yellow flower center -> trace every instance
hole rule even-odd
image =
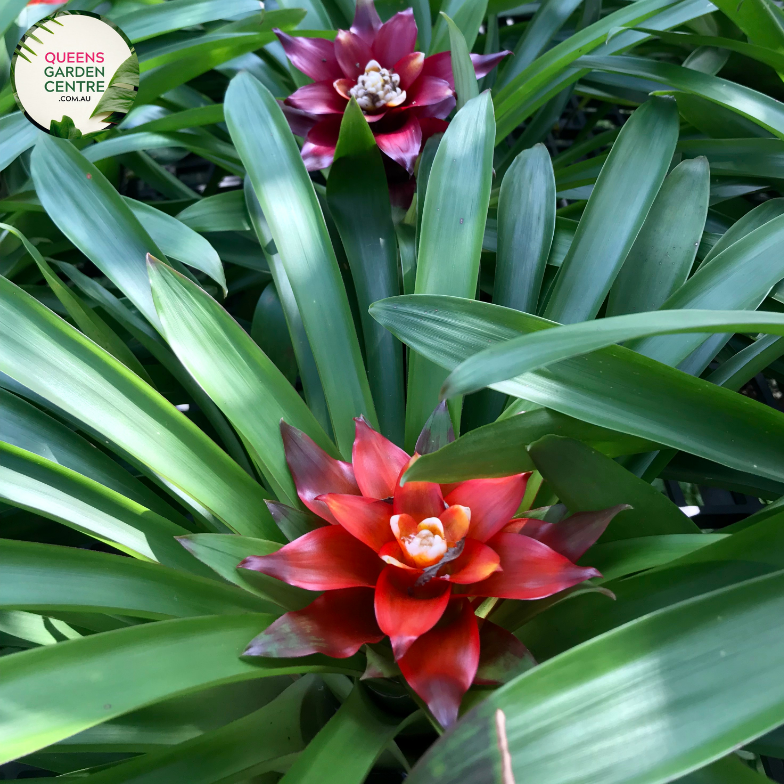
[[[426,568],[439,562],[447,550],[447,544],[444,534],[444,529],[440,520],[434,517],[428,518],[418,524],[416,532],[401,537],[396,515],[390,520],[392,530],[406,554],[418,568]]]

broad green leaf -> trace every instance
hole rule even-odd
[[[167,341],[190,373],[224,413],[247,445],[253,460],[280,499],[298,505],[298,496],[286,462],[280,430],[281,420],[305,432],[327,451],[335,454],[334,448],[302,399],[278,369],[222,307],[200,288],[162,263],[151,260],[149,266],[154,299]]]
[[[0,388],[0,441],[28,451],[89,478],[186,528],[187,521],[160,497],[103,452],[60,422],[19,397]]]
[[[114,443],[156,473],[203,505],[239,534],[260,534],[273,539],[280,536],[265,510],[263,490],[211,440],[172,405],[121,364],[9,281],[0,277],[0,331],[6,336],[0,343],[0,370],[106,438],[109,446]]]
[[[175,259],[210,276],[226,292],[226,283],[224,270],[219,256],[211,244],[178,218],[174,218],[148,204],[123,196],[125,202],[139,221],[146,229],[155,242],[167,256]]]
[[[503,760],[497,747],[509,747],[511,774],[519,781],[531,779],[539,784],[585,784],[599,780],[605,784],[648,784],[673,780],[711,762],[780,724],[784,710],[784,691],[779,684],[784,661],[781,627],[775,620],[784,609],[784,575],[780,572],[682,603],[640,619],[536,667],[493,693],[426,753],[407,780],[413,784],[473,781],[479,784],[498,782]]]
[[[784,231],[784,215],[769,221],[732,244],[705,264],[679,289],[666,300],[661,308],[670,314],[677,309],[741,309],[754,310],[761,305],[771,288],[784,277],[784,262],[778,250]],[[654,337],[637,340],[630,346],[640,353],[671,365],[678,364],[703,342],[705,334],[678,338]]]
[[[674,310],[666,309],[647,313],[636,313],[569,325],[518,337],[491,347],[469,358],[450,374],[443,387],[443,396],[472,392],[487,385],[493,385],[573,357],[627,341],[643,339],[650,335],[716,332],[769,332],[775,334],[784,334],[784,315],[743,310]],[[648,356],[654,352],[640,351]]]
[[[298,374],[297,363],[286,320],[284,311],[274,283],[270,282],[263,290],[256,304],[251,325],[250,334],[254,341],[283,374],[290,384],[295,385]]]
[[[176,216],[178,220],[197,232],[236,231],[247,231],[251,229],[250,221],[246,207],[244,193],[238,189],[205,198],[186,208]]]
[[[11,233],[21,240],[25,248],[35,262],[50,288],[81,331],[98,345],[111,354],[146,382],[152,384],[149,375],[136,357],[116,333],[89,307],[69,288],[63,284],[37,249],[24,235],[15,228],[0,222],[0,228]]]
[[[549,153],[543,144],[539,144],[517,156],[505,175],[501,186],[498,203],[498,246],[493,294],[493,303],[531,313],[536,312],[545,267],[551,250],[555,228],[555,182]]]
[[[113,74],[105,91],[98,102],[90,117],[94,117],[100,114],[107,114],[106,121],[113,114],[112,121],[118,121],[117,114],[126,115],[133,106],[135,101],[139,83],[139,64],[135,51],[123,62]]]
[[[402,288],[404,294],[413,294],[415,289],[416,267],[416,233],[414,227],[403,224],[397,224],[396,231],[400,261]]]
[[[429,179],[436,153],[444,134],[434,134],[424,144],[417,167],[416,186],[416,252],[418,250],[422,229],[422,220],[426,199],[427,184]],[[414,271],[416,267],[416,258],[414,264]]]
[[[180,132],[160,133],[141,132],[119,135],[97,143],[85,149],[84,156],[88,161],[94,162],[121,155],[160,148],[183,148],[208,160],[237,175],[243,175],[244,171],[232,146],[206,133],[201,134]],[[183,193],[178,198],[188,195]]]
[[[784,138],[784,104],[760,92],[724,79],[670,63],[655,62],[646,58],[626,56],[598,57],[589,55],[583,57],[577,62],[578,66],[631,75],[663,83],[670,87],[695,94],[729,109],[758,124],[780,138]]]
[[[632,508],[616,514],[600,541],[607,542],[649,535],[696,533],[700,529],[663,494],[651,485],[625,469],[618,463],[581,442],[555,435],[547,435],[527,448],[535,466],[570,512],[597,511],[621,504],[629,504]]]
[[[673,534],[655,535],[604,542],[593,546],[581,560],[602,572],[602,579],[594,581],[600,584],[616,578],[632,574],[665,564],[729,536],[723,533],[706,534],[702,533],[696,534],[679,533]]]
[[[281,544],[259,539],[222,534],[191,534],[177,538],[181,545],[193,555],[225,579],[287,610],[298,610],[310,603],[316,597],[313,593],[287,584],[275,578],[253,571],[237,568],[238,564],[245,558],[252,555],[267,555],[278,550]]]
[[[343,283],[321,210],[295,141],[282,112],[272,96],[256,79],[241,72],[229,85],[224,103],[227,123],[269,226],[279,255],[294,294],[319,372],[338,446],[344,457],[350,455],[354,437],[353,416],[365,415],[374,428],[378,424]]]
[[[653,361],[623,347],[612,347],[578,358],[568,360],[491,387],[595,425],[624,432],[735,468],[779,481],[782,477],[781,438],[775,434],[781,425],[780,414],[749,399]],[[526,334],[554,328],[552,324],[537,317],[485,303],[456,298],[414,296],[396,298],[373,306],[371,314],[414,350],[448,370],[489,345]]]
[[[470,100],[477,97],[479,92],[475,69],[471,60],[465,38],[453,20],[448,17],[445,13],[441,12],[441,15],[446,22],[448,28],[451,54],[451,65],[455,83],[456,107],[458,112]]]
[[[55,644],[66,639],[77,639],[82,636],[66,623],[60,620],[22,611],[0,611],[0,644],[23,648]]]
[[[82,754],[155,752],[190,740],[250,714],[261,707],[267,705],[291,685],[291,679],[285,676],[221,685],[159,702],[90,728],[57,743],[41,754],[52,753],[70,761]],[[38,754],[24,758],[32,762]],[[39,756],[40,764],[46,762]]]
[[[177,358],[160,335],[116,297],[94,280],[67,263],[58,262],[57,266],[86,294],[94,300],[127,330],[136,339],[166,368],[191,396],[216,430],[229,454],[250,476],[253,472],[242,445],[223,415],[211,399],[194,380]]]
[[[496,88],[499,90],[507,85],[539,56],[553,37],[579,6],[579,0],[547,0],[541,3],[533,17],[526,27],[515,48],[513,54],[502,68],[497,79]]]
[[[556,93],[547,88],[557,85],[560,89],[572,79],[562,84],[557,81],[559,74],[582,55],[605,44],[609,33],[619,27],[638,24],[677,4],[670,0],[642,0],[606,16],[588,27],[572,35],[537,58],[498,92],[496,99],[497,143],[504,139],[530,113]],[[539,103],[525,112],[526,102],[540,95]],[[642,40],[645,34],[635,34],[631,41]],[[579,79],[579,71],[574,71],[574,77]]]
[[[784,215],[784,198],[774,198],[764,202],[748,212],[736,221],[717,241],[710,249],[703,259],[700,266],[704,266],[716,256],[753,231],[774,219]]]
[[[784,174],[784,168],[781,164],[781,155],[784,150],[784,142],[778,138],[749,138],[720,139],[685,139],[680,141],[676,150],[688,158],[704,155],[710,162],[712,174],[727,177],[759,177],[763,178],[780,177]],[[763,205],[758,205],[753,212]],[[779,200],[771,198],[771,202]],[[710,104],[711,109],[716,105]]]
[[[382,712],[368,696],[362,683],[357,682],[346,700],[338,711],[310,743],[281,780],[282,784],[362,784],[376,760],[401,729],[411,721],[411,716],[404,719]]]
[[[208,573],[190,557],[186,557],[179,551],[174,536],[187,534],[188,530],[76,472],[14,446],[0,442],[2,461],[0,468],[0,498],[10,504],[64,524],[137,557],[203,575]]]
[[[539,661],[545,660],[609,630],[666,607],[755,577],[782,569],[782,517],[780,511],[764,520],[642,574],[608,581],[602,587],[613,592],[617,599],[609,603],[605,597],[586,594],[555,605],[538,615],[517,631]],[[584,558],[590,561],[590,549]]]
[[[710,382],[724,387],[733,391],[738,391],[755,376],[766,368],[775,360],[784,355],[784,339],[774,335],[769,335],[760,338],[746,348],[740,351],[723,363],[705,378]]]
[[[784,26],[779,15],[762,0],[750,0],[741,4],[734,4],[729,0],[719,0],[716,4],[721,11],[725,14],[747,35],[750,42],[774,51],[784,52]],[[777,70],[784,70],[780,66]]]
[[[573,323],[595,318],[638,234],[665,177],[678,137],[678,107],[672,99],[653,98],[636,111],[622,129],[603,167],[582,217],[573,241],[561,268],[544,314],[549,319],[563,323]]]
[[[4,577],[0,591],[0,608],[48,613],[75,612],[118,614],[150,619],[162,619],[219,614],[227,615],[254,612],[280,612],[275,604],[222,582],[151,563],[89,550],[10,540],[0,540],[0,563]]]
[[[681,453],[675,456],[659,474],[663,478],[711,487],[718,487],[723,489],[769,500],[773,500],[784,496],[784,484],[745,472],[741,472],[695,456]]]
[[[301,25],[304,29],[313,30],[331,30],[333,26],[324,5],[321,0],[278,0],[278,7],[286,9],[301,9],[307,11]]]
[[[239,658],[250,639],[264,629],[274,619],[268,615],[246,614],[238,616],[210,616],[140,625],[3,657],[0,684],[0,726],[4,740],[0,754],[0,764],[43,748],[87,728],[141,707],[178,695],[221,684],[277,675],[311,672],[343,672],[357,676],[363,672],[356,659],[334,660],[317,655],[294,660],[254,658],[252,663]]]
[[[226,19],[259,11],[259,4],[254,0],[171,0],[165,4],[157,5],[147,8],[140,8],[118,18],[118,22],[127,36],[135,43],[169,32],[222,19]]]
[[[476,292],[483,236],[491,188],[494,127],[492,102],[488,91],[468,103],[452,121],[438,147],[428,181],[419,245],[415,291],[419,294],[447,294],[462,297],[474,297]],[[416,353],[409,356],[408,393],[405,444],[411,450],[428,417],[438,402],[438,390],[444,378],[443,371]],[[451,414],[459,424],[459,404]]]
[[[195,46],[187,56],[178,57],[172,61],[165,63],[143,73],[137,99],[139,103],[151,103],[163,95],[204,73],[244,54],[258,50],[276,40],[272,32],[239,32],[227,38],[225,36],[205,37],[200,46]]]
[[[331,167],[327,187],[329,210],[338,229],[351,270],[360,312],[369,382],[382,433],[398,444],[402,444],[405,415],[403,353],[402,345],[367,313],[372,302],[398,294],[397,247],[387,182],[382,157],[370,128],[356,102],[352,98],[343,117],[334,162]]]
[[[263,214],[249,178],[245,178],[244,189],[249,215],[259,242],[262,246],[284,313],[295,355],[305,398],[311,411],[328,435],[333,435],[327,405],[313,352],[310,346],[296,299],[284,267],[276,248],[269,226]]]
[[[606,315],[610,316],[657,310],[673,292],[683,285],[691,271],[705,223],[708,208],[710,170],[707,159],[699,157],[681,163],[667,176],[610,292]]]
[[[20,155],[35,144],[40,134],[39,130],[32,124],[22,112],[16,112],[0,118],[0,157],[0,171],[4,169]]]
[[[27,0],[6,0],[0,7],[0,35],[4,35],[9,28],[15,23],[16,19],[23,10],[27,4]]]
[[[405,481],[417,480],[449,483],[484,477],[501,477],[535,469],[526,447],[546,435],[560,435],[584,441],[603,453],[612,457],[640,452],[656,446],[651,442],[583,422],[543,408],[537,408],[473,430],[434,452],[422,455],[409,468],[403,477]]]
[[[223,104],[210,104],[173,113],[141,124],[130,129],[131,132],[155,132],[164,133],[223,122],[224,118]]]
[[[37,193],[49,216],[71,242],[117,285],[145,317],[155,325],[157,321],[144,262],[147,252],[165,260],[164,255],[104,175],[77,150],[72,143],[46,135],[41,135],[32,154],[31,169]]]
[[[772,135],[765,129],[744,117],[697,95],[679,91],[673,91],[681,117],[701,132],[713,140],[722,139],[744,139],[748,137],[755,137],[771,139]],[[742,168],[746,168],[748,161],[739,162]],[[722,50],[712,49],[714,53]]]
[[[191,784],[211,784],[218,781],[240,781],[273,770],[278,770],[290,763],[305,746],[301,725],[304,698],[315,685],[313,675],[300,679],[266,706],[236,721],[172,747],[151,752],[93,774],[91,784],[162,784],[166,782],[187,781]]]
[[[469,52],[473,47],[486,12],[487,0],[444,0],[439,10],[451,19],[464,36]],[[448,27],[444,18],[438,18],[433,29],[432,38],[428,54],[432,55],[449,49],[450,35]]]

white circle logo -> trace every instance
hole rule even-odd
[[[102,131],[120,122],[132,106],[137,95],[139,80],[138,60],[134,49],[124,34],[111,22],[93,13],[60,11],[39,21],[25,33],[14,51],[11,68],[12,80],[16,102],[29,120],[42,130],[57,136],[73,138]]]

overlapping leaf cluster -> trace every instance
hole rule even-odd
[[[310,80],[289,62],[278,39],[330,42],[353,23],[355,0],[237,0],[70,0],[66,9],[101,12],[121,26],[139,53],[137,105],[121,124],[96,139],[63,139],[41,133],[16,109],[7,60],[22,32],[53,7],[0,1],[0,447],[0,760],[98,784],[333,782],[462,782],[762,784],[768,777],[761,756],[784,758],[784,649],[780,620],[784,605],[784,413],[747,395],[751,379],[775,391],[784,379],[784,255],[784,15],[774,0],[549,0],[522,6],[515,0],[412,0],[418,51],[450,65],[456,95],[447,130],[425,140],[405,191],[356,103],[341,98],[333,163],[308,173],[300,154],[310,128],[293,124],[285,99]],[[350,460],[357,416],[409,453],[440,400],[448,400],[455,441],[441,409],[401,482],[454,483],[532,472],[517,515],[557,527],[571,516],[626,505],[581,561],[603,575],[534,601],[484,597],[470,605],[478,618],[514,634],[533,654],[467,691],[460,721],[447,734],[401,678],[387,643],[368,645],[349,657],[241,657],[249,642],[285,614],[310,605],[312,593],[237,565],[249,556],[269,556],[320,524],[303,503],[287,462],[279,422],[305,433],[331,460]],[[724,489],[763,501],[755,514],[726,528],[704,531],[663,492],[662,479]],[[506,50],[514,53],[477,81],[474,63]],[[382,20],[408,8],[405,0],[378,0]]]

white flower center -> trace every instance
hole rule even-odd
[[[350,95],[356,99],[359,106],[364,112],[372,112],[392,107],[398,106],[406,100],[406,92],[399,87],[400,81],[399,75],[386,68],[382,68],[376,60],[370,60],[365,67],[365,73],[359,76],[356,85],[349,90]]]
[[[419,568],[425,568],[438,562],[443,557],[447,550],[447,543],[445,539],[443,525],[438,518],[432,517],[424,520],[418,524],[416,533],[401,538],[401,544],[407,554]],[[399,535],[395,522],[392,526],[393,532]]]

